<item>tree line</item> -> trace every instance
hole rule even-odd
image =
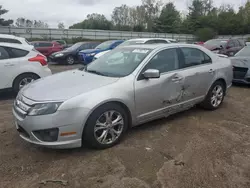
[[[237,35],[250,33],[250,2],[247,2],[236,11],[233,6],[224,4],[219,7],[214,6],[213,0],[190,0],[189,4],[187,8],[187,13],[180,12],[175,6],[173,2],[163,3],[159,0],[142,0],[140,5],[131,7],[124,4],[114,8],[111,16],[111,20],[108,20],[104,15],[96,13],[90,14],[81,22],[74,24],[68,28],[75,29],[91,29],[112,30],[129,31],[146,32],[169,33],[177,33],[194,34],[201,40],[206,40],[214,37],[217,35]],[[0,17],[0,25],[10,25],[18,27],[30,27],[49,28],[48,24],[39,20],[31,20],[23,18],[18,18],[15,22],[12,20],[5,20]],[[0,6],[0,16],[8,12]],[[58,23],[58,28],[63,29],[65,28],[64,23]]]
[[[131,7],[124,4],[118,7],[115,7],[111,16],[111,20],[108,20],[104,15],[95,13],[88,15],[86,19],[79,23],[74,24],[69,28],[76,29],[92,29],[115,30],[144,32],[171,33],[178,33],[193,34],[203,41],[214,37],[217,35],[237,35],[250,33],[250,2],[247,2],[236,11],[232,5],[224,4],[219,7],[214,6],[213,0],[191,0],[187,8],[187,13],[179,12],[172,1],[164,4],[159,0],[142,0],[141,5]]]

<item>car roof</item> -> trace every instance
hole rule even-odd
[[[29,43],[58,43],[55,41],[32,41]]]
[[[32,50],[34,47],[32,45],[20,44],[12,43],[8,43],[0,42],[0,46],[9,47],[21,49],[28,50]]]
[[[171,43],[167,44],[148,44],[136,45],[124,46],[119,48],[133,48],[150,49],[154,50],[155,49],[159,49],[163,47],[167,47],[171,48],[172,46],[172,48],[176,47],[174,48],[183,47],[190,47],[200,49],[200,48],[204,48],[204,47],[197,45],[193,44],[189,44],[175,43]]]
[[[138,41],[145,42],[149,40],[170,40],[166,38],[137,38],[133,39],[126,40],[128,41]]]
[[[23,37],[13,36],[15,35],[4,34],[0,34],[1,39],[2,38],[15,39],[25,39]]]

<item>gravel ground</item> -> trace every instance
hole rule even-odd
[[[34,146],[23,141],[19,137],[14,125],[11,111],[14,95],[9,92],[0,94],[0,188],[35,188],[39,187],[52,188],[68,187],[75,188],[160,188],[250,188],[250,180],[250,87],[244,86],[234,86],[230,90],[223,105],[219,110],[211,112],[197,108],[160,120],[156,121],[131,129],[120,144],[110,149],[98,151],[83,148],[71,150],[52,150]],[[51,65],[52,72],[58,72],[74,68],[80,65],[70,66]],[[48,182],[44,185],[39,183],[48,179],[63,180],[68,182]],[[66,187],[61,184],[66,183]]]

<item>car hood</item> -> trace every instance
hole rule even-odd
[[[82,53],[87,54],[94,53],[98,53],[104,50],[96,49],[86,49],[88,50],[83,50],[79,52]]]
[[[95,57],[98,58],[107,53],[112,50],[106,50],[108,51],[104,51],[96,54]]]
[[[21,90],[21,93],[26,97],[32,100],[39,101],[64,101],[73,97],[89,92],[93,90],[116,82],[120,78],[106,77],[90,73],[76,69],[77,70],[73,70],[60,73],[47,77],[38,80],[28,85]]]
[[[233,66],[241,67],[250,68],[250,58],[248,57],[231,57],[230,59],[231,61]]]

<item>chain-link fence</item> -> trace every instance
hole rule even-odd
[[[35,28],[27,28],[7,27],[0,27],[0,33],[3,34],[10,34],[23,37],[28,39],[32,38],[49,39],[49,40],[54,39],[59,39],[66,38],[68,39],[73,38],[77,38],[79,37],[94,40],[99,40],[120,39],[143,38],[169,38],[176,39],[182,42],[192,42],[196,39],[193,35],[187,34],[183,34],[161,33],[139,32],[121,31],[99,30],[77,29],[57,29]]]

